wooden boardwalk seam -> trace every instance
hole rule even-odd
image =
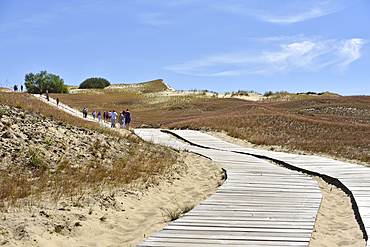
[[[353,197],[356,208],[354,208],[355,214],[358,209],[358,221],[364,233],[364,237],[367,241],[367,233],[370,229],[370,168],[358,165],[343,162],[326,158],[314,156],[292,154],[247,148],[242,147],[220,140],[219,139],[201,132],[188,130],[175,130],[170,132],[182,138],[195,145],[203,146],[210,148],[254,155],[270,158],[284,162],[299,169],[318,174],[321,176],[336,179],[346,187],[344,189]],[[369,241],[366,246],[370,246]]]
[[[321,194],[317,182],[302,173],[279,167],[261,159],[243,154],[234,153],[227,151],[208,149],[187,145],[158,130],[150,129],[136,129],[135,133],[145,140],[155,143],[200,154],[220,163],[227,171],[228,178],[216,193],[179,219],[171,223],[161,231],[156,233],[137,246],[215,246],[219,245],[232,246],[308,246],[314,226],[316,217],[321,201]]]

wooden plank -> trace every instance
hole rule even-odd
[[[182,148],[210,158],[220,163],[227,171],[228,179],[216,193],[184,216],[171,224],[142,243],[143,246],[155,243],[161,246],[175,244],[194,245],[198,246],[202,244],[219,245],[220,243],[228,245],[242,245],[275,246],[286,246],[290,243],[295,246],[307,246],[312,232],[316,216],[321,199],[321,195],[317,183],[305,175],[279,167],[254,157],[224,151],[210,150],[178,143],[156,130],[144,130],[147,136],[151,136],[152,141],[158,143],[167,143],[175,144],[175,148]],[[193,137],[200,132],[192,132]],[[140,135],[140,129],[136,132]]]
[[[170,224],[176,226],[209,226],[224,227],[235,226],[247,228],[247,227],[252,228],[275,228],[283,230],[286,229],[306,229],[311,230],[311,226],[310,222],[306,221],[297,222],[285,221],[274,221],[270,220],[266,221],[258,220],[251,221],[251,220],[246,221],[236,220],[232,221],[232,220],[227,221],[223,220],[203,220],[205,219],[197,220],[193,219],[189,220],[183,219],[185,220],[178,220]]]
[[[244,232],[225,232],[222,230],[205,232],[201,231],[177,230],[163,230],[153,235],[154,237],[167,238],[172,238],[195,239],[202,239],[237,240],[256,240],[267,241],[265,240],[274,241],[294,241],[301,242],[310,240],[310,234],[280,233],[273,232],[273,234],[266,232],[252,232],[248,234]]]
[[[206,229],[211,232],[215,232],[216,230],[220,230],[226,233],[231,229],[236,232],[243,232],[247,233],[248,231],[252,232],[265,232],[271,235],[274,235],[273,232],[283,232],[287,234],[294,233],[300,235],[301,232],[311,235],[312,228],[303,225],[301,226],[288,227],[287,225],[281,225],[277,224],[270,227],[265,223],[261,221],[262,227],[255,225],[255,227],[247,225],[235,226],[237,225],[216,224],[212,222],[207,223],[209,224],[198,224],[192,225],[176,224],[178,225],[172,224],[164,228],[163,230],[178,229],[176,230],[193,229],[199,229],[200,232],[202,229]]]
[[[276,247],[291,246],[300,247],[307,246],[306,242],[296,241],[279,241],[273,240],[275,241],[261,240],[230,240],[220,239],[222,240],[216,239],[193,239],[171,238],[158,238],[154,236],[136,246],[195,246],[199,247],[204,246],[272,246]]]

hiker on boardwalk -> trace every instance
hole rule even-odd
[[[21,92],[23,92],[23,85],[21,85]]]
[[[17,85],[14,85],[14,91],[15,93],[18,89]]]
[[[96,116],[96,112],[97,111],[93,110],[92,114],[93,116],[94,121]]]
[[[87,116],[87,109],[85,107],[82,112],[83,112],[83,117],[86,118]]]
[[[106,111],[106,122],[110,121],[109,120],[109,113],[110,112]]]
[[[101,117],[102,115],[100,111],[99,111],[97,115],[98,117],[99,123],[101,121]]]
[[[59,98],[56,99],[57,104],[57,108],[59,106],[59,102],[60,102]]]
[[[124,128],[124,112],[122,112],[119,116],[119,127],[123,126],[121,127]]]
[[[110,110],[108,113],[108,118],[109,122],[111,122],[112,114],[112,112]]]
[[[129,127],[129,125],[131,121],[131,112],[130,114],[129,109],[127,109],[125,113],[125,120],[124,124],[125,122],[125,127]]]
[[[111,124],[112,122],[111,127],[114,128],[116,127],[115,123],[116,124],[117,115],[118,115],[115,111],[114,109],[111,113]]]
[[[46,96],[48,102],[49,100],[49,94],[47,89],[46,91]]]

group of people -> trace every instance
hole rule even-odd
[[[96,117],[97,117],[99,122],[103,121],[106,122],[110,122],[112,128],[124,128],[129,127],[129,126],[131,122],[131,114],[129,110],[130,109],[125,110],[127,111],[123,110],[122,113],[117,113],[115,110],[111,111],[104,111],[102,114],[99,110],[98,114],[95,109],[92,111],[92,115],[95,121]],[[88,111],[85,107],[82,112],[83,112],[83,117],[87,119]],[[117,121],[118,119],[118,123],[117,125]]]
[[[17,92],[18,90],[18,86],[16,85],[14,85],[14,92]],[[23,92],[23,85],[21,85],[21,92]]]

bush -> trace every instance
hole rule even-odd
[[[266,91],[264,94],[265,98],[266,97],[270,96],[274,94],[272,91]]]
[[[83,82],[80,84],[79,89],[96,88],[104,88],[110,85],[109,81],[103,78],[91,78],[87,79]]]

